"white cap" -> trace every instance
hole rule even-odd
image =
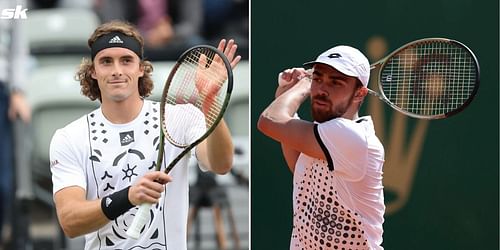
[[[314,61],[308,62],[303,65],[309,65],[317,63],[320,63],[328,65],[336,69],[346,75],[358,78],[366,88],[368,84],[370,75],[370,67],[368,59],[357,49],[349,46],[339,45],[341,46],[336,46],[324,52]]]

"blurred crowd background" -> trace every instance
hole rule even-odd
[[[240,44],[240,52],[244,58],[248,58],[249,10],[249,0],[132,0],[128,1],[110,0],[30,0],[28,4],[30,10],[54,8],[88,9],[96,14],[101,22],[105,22],[115,19],[126,20],[138,27],[146,41],[146,58],[153,60],[175,60],[180,52],[194,45],[201,44],[216,44],[222,38],[234,38]]]

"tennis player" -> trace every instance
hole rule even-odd
[[[135,27],[123,22],[114,21],[100,25],[87,41],[91,51],[91,59],[84,59],[77,74],[83,94],[92,100],[98,99],[101,104],[99,108],[56,131],[50,144],[50,153],[54,200],[60,224],[65,234],[71,237],[85,235],[85,249],[186,249],[186,230],[188,207],[188,159],[184,158],[168,175],[160,171],[153,171],[158,152],[158,138],[160,134],[159,115],[159,103],[144,100],[151,92],[153,85],[151,77],[152,69],[151,63],[143,58],[143,49],[144,41]],[[208,138],[197,146],[192,153],[204,170],[222,174],[228,172],[232,168],[233,150],[232,139],[226,124],[222,121]],[[138,240],[127,238],[125,233],[132,221],[137,208],[130,209],[145,202],[155,204],[151,210],[149,221],[143,230]],[[234,68],[241,59],[235,55],[237,47],[233,40],[228,41],[222,40],[217,48],[225,53]],[[180,153],[180,149],[165,142],[165,158],[167,162]],[[196,125],[179,122],[179,132],[190,138]]]
[[[347,46],[336,46],[319,55],[316,60],[304,65],[312,65],[312,74],[303,68],[288,69],[281,73],[275,99],[262,113],[258,122],[258,129],[269,137],[281,143],[284,157],[293,175],[293,227],[289,249],[382,249],[383,215],[385,210],[382,181],[382,168],[384,160],[384,149],[376,135],[370,116],[358,117],[358,111],[367,93],[367,85],[369,80],[370,66],[366,57],[357,49]],[[300,106],[310,96],[313,122],[302,120],[295,115]]]

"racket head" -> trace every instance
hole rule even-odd
[[[231,65],[229,61],[223,53],[214,47],[206,45],[191,47],[181,55],[172,69],[164,87],[161,99],[160,108],[160,122],[162,131],[166,140],[173,145],[185,149],[178,158],[180,158],[191,149],[209,136],[221,120],[228,105],[233,87],[233,75]],[[196,136],[187,137],[186,133],[192,126],[197,126],[197,131]],[[175,162],[170,163],[167,168],[168,172],[178,160],[174,160]]]
[[[469,105],[478,91],[480,78],[480,70],[478,60],[472,51],[462,43],[454,40],[443,38],[427,38],[411,42],[399,48],[382,60],[378,77],[379,83],[379,91],[385,101],[397,110],[409,116],[421,119],[441,119],[449,117],[460,112]]]

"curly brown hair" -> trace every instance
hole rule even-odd
[[[101,100],[101,93],[96,80],[92,78],[92,72],[94,72],[94,63],[90,58],[84,57],[75,76],[76,80],[80,82],[81,90],[82,94],[86,96],[93,101],[97,99]],[[141,54],[143,54],[144,40],[137,29],[132,25],[126,22],[120,21],[111,21],[98,26],[94,32],[88,40],[88,45],[90,49],[95,41],[102,36],[112,32],[119,32],[132,37],[140,43],[141,47]],[[144,75],[139,80],[138,88],[140,96],[144,98],[150,95],[153,89],[153,82],[151,75],[153,71],[153,67],[150,61],[141,59],[140,66],[144,68]]]

